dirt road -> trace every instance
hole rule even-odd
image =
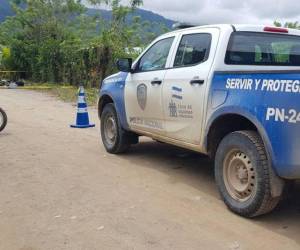
[[[127,154],[120,156],[108,155],[99,140],[99,123],[95,110],[90,110],[91,120],[97,122],[97,128],[85,130],[70,129],[69,125],[75,120],[75,107],[44,94],[21,90],[8,90],[0,89],[0,105],[8,112],[9,124],[5,131],[0,134],[0,250],[54,250],[68,249],[72,250],[115,249],[211,249],[300,249],[300,188],[298,184],[288,197],[274,213],[254,220],[247,220],[230,213],[219,198],[214,182],[212,164],[207,158],[174,147],[144,139]]]

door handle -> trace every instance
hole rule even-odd
[[[162,80],[158,80],[156,79],[150,82],[152,83],[150,84],[155,85],[161,85],[162,84]]]
[[[203,85],[205,81],[203,80],[198,79],[194,79],[190,81],[190,84],[193,85]]]

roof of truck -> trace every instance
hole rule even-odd
[[[211,28],[217,28],[221,30],[228,30],[229,28],[233,30],[234,31],[242,31],[257,32],[276,33],[280,33],[290,35],[296,35],[300,36],[300,30],[278,27],[276,27],[268,25],[261,25],[241,24],[215,24],[213,25],[209,25],[195,26],[188,28],[175,30],[167,34],[174,34],[179,33],[183,31],[191,31],[200,29]]]

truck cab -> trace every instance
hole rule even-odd
[[[146,49],[134,62],[130,59],[120,59],[117,64],[120,72],[107,78],[103,82],[98,103],[102,140],[107,151],[114,154],[125,152],[131,144],[137,143],[139,136],[147,136],[157,140],[209,155],[215,162],[215,177],[221,195],[225,203],[233,212],[246,217],[254,217],[271,211],[280,200],[286,179],[300,179],[300,155],[297,151],[300,146],[300,104],[299,100],[300,90],[300,31],[276,27],[243,25],[209,25],[177,30],[161,36],[151,43]]]

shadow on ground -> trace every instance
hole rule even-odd
[[[170,182],[180,182],[189,185],[210,195],[216,199],[220,199],[214,180],[213,162],[208,157],[186,150],[169,145],[152,141],[145,141],[133,147],[128,154],[119,156],[135,163],[141,159],[147,163],[142,166],[150,168],[166,173],[170,178]],[[293,240],[298,243],[300,243],[299,231],[300,227],[300,183],[289,183],[284,198],[276,209],[272,213],[251,220],[251,222],[270,230],[275,231]]]

